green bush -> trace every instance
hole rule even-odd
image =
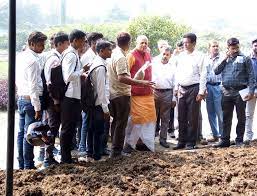
[[[152,16],[142,16],[135,18],[129,22],[128,26],[128,30],[132,36],[133,38],[132,46],[135,46],[135,41],[138,35],[145,35],[148,37],[149,41],[149,46],[151,50],[153,55],[157,55],[159,52],[158,53],[157,43],[159,39],[167,40],[172,47],[175,47],[176,43],[182,38],[183,34],[190,31],[190,27],[184,25],[176,24],[176,23],[172,21],[170,17]]]

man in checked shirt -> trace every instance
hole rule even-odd
[[[227,52],[225,58],[217,66],[214,70],[215,74],[221,74],[222,80],[222,99],[223,121],[223,131],[220,143],[214,147],[220,147],[222,148],[230,146],[230,136],[231,128],[234,106],[236,107],[238,122],[236,129],[236,135],[237,133],[236,142],[237,146],[243,146],[243,138],[245,130],[245,122],[246,118],[245,113],[246,101],[247,101],[253,98],[255,83],[254,73],[250,57],[247,57],[240,52],[239,45],[239,40],[236,38],[230,38],[227,42]],[[240,89],[241,90],[246,88],[249,87],[249,91],[247,95],[242,99],[239,93]]]

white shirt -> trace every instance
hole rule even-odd
[[[81,59],[82,66],[88,65],[86,66],[91,66],[91,65],[93,61],[96,56],[96,53],[90,48],[82,55],[80,61]]]
[[[30,96],[31,102],[33,106],[35,111],[39,111],[41,110],[41,106],[39,98],[39,96],[41,96],[43,92],[43,85],[41,77],[41,71],[40,58],[39,54],[36,53],[28,48],[24,51],[18,54],[17,56],[16,65],[17,63],[16,70],[16,85],[18,90],[17,92],[18,96]]]
[[[60,61],[61,55],[56,49],[54,49],[49,52],[48,53],[46,56],[46,60],[44,68],[44,73],[46,81],[46,83],[48,86],[51,82],[50,80],[51,78],[51,68],[58,65]]]
[[[93,85],[94,89],[94,92],[97,97],[95,104],[95,106],[100,105],[101,105],[102,108],[104,113],[110,112],[109,111],[108,107],[109,101],[109,86],[108,77],[106,69],[107,69],[107,64],[105,60],[98,55],[97,55],[94,60],[91,66],[90,67],[90,72],[96,67],[100,65],[104,65],[105,67],[105,68],[102,66],[98,68],[95,69],[91,74],[91,81]]]
[[[178,87],[178,85],[185,86],[189,86],[195,84],[200,83],[199,92],[199,94],[203,94],[206,89],[206,74],[207,76],[206,66],[202,66],[204,65],[204,54],[201,54],[203,53],[196,51],[191,52],[193,53],[189,53],[186,51],[182,51],[178,56],[174,57],[174,64],[177,68],[177,70],[175,74],[176,84],[176,90]]]
[[[153,82],[155,82],[156,89],[171,89],[174,87],[175,77],[175,73],[176,69],[175,66],[168,62],[167,64],[163,64],[160,59],[159,61],[152,62],[152,78]]]
[[[65,94],[65,96],[70,98],[81,99],[81,82],[80,77],[83,72],[83,69],[81,69],[81,63],[79,60],[79,58],[78,51],[71,46],[70,46],[63,52],[62,59],[63,57],[62,64],[62,68],[63,78],[66,84],[69,82],[68,88]],[[76,71],[75,69],[76,66]]]

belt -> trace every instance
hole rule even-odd
[[[29,95],[22,95],[18,97],[20,98],[19,99],[27,100],[31,100]]]
[[[194,84],[188,86],[184,86],[180,85],[182,88],[186,89],[186,90],[191,88],[194,87],[198,86],[200,84],[198,83]]]
[[[246,85],[238,86],[228,86],[224,85],[226,86],[223,85],[223,87],[227,90],[236,90],[237,91],[247,88],[247,86]]]
[[[221,84],[221,82],[207,82],[208,85],[217,86]]]
[[[172,89],[154,89],[157,91],[161,92],[172,91]]]

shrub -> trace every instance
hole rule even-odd
[[[8,80],[6,79],[0,79],[0,110],[7,110],[8,100]],[[17,104],[16,106],[17,100],[17,91],[15,94],[16,101],[15,102],[15,107],[17,110]]]
[[[7,79],[0,79],[0,110],[5,110],[7,109],[8,99],[8,84]]]

